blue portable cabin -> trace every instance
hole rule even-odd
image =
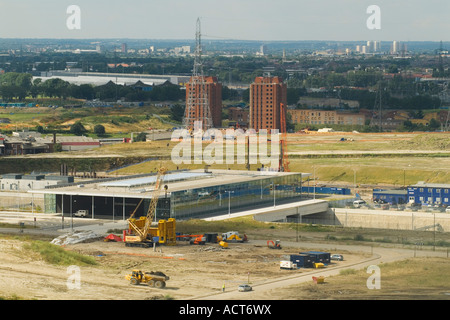
[[[312,258],[312,263],[318,263],[329,264],[331,260],[331,258],[330,260],[331,254],[326,252],[312,251],[308,251],[310,252],[300,252],[300,254],[307,255],[311,258]]]
[[[450,184],[446,184],[428,183],[420,182],[415,185],[408,186],[407,195],[409,203],[418,203],[428,205],[432,205],[437,204],[450,206]]]
[[[349,195],[351,194],[351,190],[347,188],[331,187],[320,187],[302,186],[304,187],[299,187],[295,188],[297,193],[303,192],[301,193],[309,193],[328,194]]]
[[[291,254],[285,256],[286,260],[288,260],[296,264],[297,266],[297,268],[312,268],[314,262],[312,257],[311,257],[307,254]]]
[[[378,202],[378,201],[383,199],[384,203],[395,204],[404,204],[408,203],[407,190],[392,190],[374,189],[373,192],[373,200],[374,202]]]

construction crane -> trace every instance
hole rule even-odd
[[[285,106],[282,102],[280,105],[280,121],[281,143],[281,148],[279,166],[279,171],[282,172],[289,172],[289,161],[287,151],[287,132],[286,115],[287,111]]]
[[[136,208],[128,220],[129,225],[129,229],[136,235],[132,236],[127,235],[124,241],[127,246],[135,246],[148,247],[151,242],[147,241],[147,236],[149,235],[151,224],[155,216],[156,208],[161,191],[162,181],[168,169],[162,166],[158,171],[155,185],[152,197],[148,211],[146,217],[141,217],[139,221],[141,222],[141,223],[137,223],[137,220],[133,218],[138,208],[141,204],[143,200],[141,200]],[[142,226],[142,220],[145,221],[143,226]]]

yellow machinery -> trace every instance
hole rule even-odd
[[[228,249],[228,243],[224,241],[220,241],[219,244],[221,247],[226,249],[227,247]]]
[[[166,284],[166,282],[170,278],[163,273],[161,272],[143,272],[140,270],[134,269],[136,270],[132,270],[132,273],[125,276],[125,279],[129,280],[131,284],[136,285],[142,284],[146,284],[152,287],[161,288],[159,289],[165,288]]]
[[[130,223],[129,219],[129,228],[132,233],[136,234],[136,231],[132,231],[136,229],[143,231],[147,227],[147,235],[143,239],[144,235],[140,236],[139,234],[131,236],[126,234],[125,239],[126,239],[125,243],[131,246],[136,245],[141,242],[141,236],[143,240],[144,239],[152,239],[157,236],[159,244],[171,245],[176,244],[176,221],[174,218],[170,218],[167,220],[159,220],[157,226],[146,227],[146,222],[150,219],[146,217],[141,217],[137,220],[133,219]],[[145,247],[145,245],[141,245],[139,246]]]
[[[247,241],[247,238],[244,234],[244,238],[242,238],[240,237],[238,232],[236,231],[228,231],[230,232],[222,233],[222,239],[220,240],[227,242],[243,242]]]
[[[151,225],[155,215],[156,208],[161,190],[162,180],[167,171],[167,169],[163,167],[158,170],[157,177],[153,194],[148,211],[146,216],[138,219],[133,219],[138,207],[142,204],[143,198],[140,202],[128,220],[129,226],[129,233],[134,235],[124,235],[124,241],[127,246],[133,246],[148,247],[153,245],[153,238],[158,237],[158,243],[163,244],[171,245],[176,243],[176,223],[175,219],[171,218],[167,220],[159,220],[157,227],[152,227]]]

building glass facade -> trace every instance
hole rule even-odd
[[[171,193],[171,217],[182,220],[193,218],[204,218],[242,211],[255,209],[259,207],[266,207],[301,200],[301,173],[279,176],[269,176],[265,179],[260,179],[253,181],[245,181],[238,183],[219,185],[201,188],[194,188]]]

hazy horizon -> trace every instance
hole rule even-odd
[[[213,40],[274,41],[364,41],[368,40],[387,41],[450,41],[450,20],[447,15],[450,10],[450,1],[440,0],[421,1],[417,0],[399,0],[394,2],[387,0],[370,1],[366,0],[324,0],[320,1],[290,0],[282,0],[275,2],[267,0],[230,0],[226,1],[208,0],[192,0],[188,2],[179,0],[132,0],[125,3],[114,0],[78,0],[73,2],[64,0],[44,0],[40,1],[23,0],[0,3],[0,38],[5,39],[137,39],[186,40],[195,38],[196,18],[201,17],[203,38]],[[380,7],[380,29],[370,30],[367,26],[367,21],[371,15],[366,8],[374,4]],[[71,30],[67,26],[67,21],[72,16],[67,11],[68,6],[76,4],[80,10],[80,28]]]

